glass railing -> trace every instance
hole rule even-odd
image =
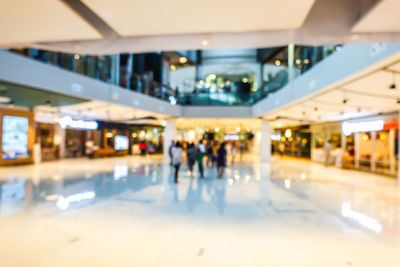
[[[89,56],[74,54],[70,54],[32,49],[12,49],[11,51],[40,61],[49,64],[101,81],[118,86],[163,100],[167,101],[174,105],[178,103],[178,91],[168,86],[142,76],[113,64],[113,56]]]
[[[71,54],[40,50],[36,49],[12,49],[11,51],[82,75],[130,90],[154,97],[168,102],[171,104],[206,106],[204,105],[221,106],[229,105],[238,106],[249,106],[253,104],[284,87],[289,81],[289,77],[295,78],[300,75],[306,72],[318,63],[338,49],[338,46],[304,47],[295,47],[294,56],[293,69],[289,72],[287,54],[287,48],[283,48],[283,52],[271,58],[263,65],[262,84],[256,92],[232,92],[232,85],[221,89],[216,92],[210,89],[200,87],[203,89],[208,89],[204,93],[198,86],[191,92],[183,93],[167,85],[155,81],[127,70],[115,64],[113,61],[117,55],[111,56],[90,56],[75,54]]]
[[[276,92],[285,86],[289,81],[291,75],[293,80],[297,77],[305,73],[311,69],[324,59],[342,47],[340,46],[329,45],[325,46],[314,47],[302,46],[295,46],[294,50],[293,67],[291,72],[288,67],[288,48],[286,48],[278,54],[270,58],[263,66],[264,71],[263,76],[263,83],[257,92],[259,96],[258,100],[265,98],[270,94]]]

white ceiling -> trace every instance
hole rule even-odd
[[[59,107],[55,107],[39,106],[35,108],[35,116],[41,121],[53,122],[59,116],[70,116],[75,119],[92,120],[123,121],[127,121],[133,119],[137,119],[150,116],[161,118],[165,117],[167,115],[157,114],[137,109],[132,107],[114,104],[109,103],[95,100],[86,102],[72,105]]]
[[[373,70],[368,74],[360,76],[356,76],[351,80],[333,88],[328,88],[320,93],[309,97],[297,102],[292,105],[280,108],[266,115],[265,118],[273,121],[273,127],[277,128],[292,125],[296,125],[308,123],[332,121],[338,121],[374,115],[393,112],[399,109],[396,99],[400,99],[400,68],[399,55],[384,67]],[[388,88],[394,81],[397,87],[394,91]],[[290,118],[283,120],[276,117]],[[345,98],[347,103],[342,103]]]
[[[400,32],[400,18],[399,14],[400,6],[400,0],[382,0],[353,27],[352,32],[360,32],[358,33],[367,32]]]
[[[51,0],[37,0],[33,1],[19,0],[2,0],[0,6],[0,45],[14,45],[47,41],[58,41],[83,40],[101,38],[101,35],[84,20],[74,12],[61,1]]]
[[[204,0],[200,1],[188,0],[148,0],[144,1],[120,0],[84,0],[82,1],[104,20],[116,31],[123,36],[135,36],[200,33],[235,32],[241,32],[269,30],[295,29],[301,27],[315,0],[244,0]]]

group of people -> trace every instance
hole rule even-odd
[[[197,145],[193,143],[187,144],[186,151],[186,157],[188,166],[191,176],[193,176],[193,170],[196,163],[197,162],[200,178],[204,178],[204,170],[203,161],[206,156],[207,158],[207,166],[212,167],[217,166],[217,177],[222,179],[224,172],[225,168],[227,164],[227,144],[224,142],[219,143],[217,142],[208,142],[205,145],[205,140],[201,140]],[[171,164],[174,168],[174,179],[175,183],[178,183],[178,176],[180,167],[183,161],[184,150],[181,142],[177,141],[178,142],[172,142],[169,148],[169,153]],[[236,153],[236,146],[233,142],[231,145],[230,152],[233,163]]]

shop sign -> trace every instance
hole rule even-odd
[[[98,127],[98,123],[95,121],[88,121],[78,120],[74,120],[69,116],[68,116],[61,118],[59,121],[60,127],[64,129],[68,127],[70,128],[79,129],[96,130]]]
[[[363,132],[378,131],[383,130],[385,124],[383,120],[376,120],[376,121],[356,122],[353,123],[345,122],[342,125],[342,132],[347,136],[353,133],[358,132]]]

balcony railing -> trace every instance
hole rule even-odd
[[[337,47],[333,46],[325,46],[321,47],[296,47],[294,58],[293,67],[289,72],[287,52],[283,50],[283,52],[273,57],[264,65],[263,82],[256,92],[235,92],[223,89],[216,92],[206,88],[195,87],[192,92],[181,92],[169,86],[155,81],[127,70],[117,65],[113,61],[113,56],[90,56],[74,54],[70,54],[48,51],[33,49],[12,49],[11,51],[82,75],[127,89],[160,99],[168,102],[172,104],[207,106],[205,105],[220,106],[228,105],[245,106],[249,106],[277,91],[284,87],[289,81],[290,77],[293,79],[307,71],[335,51]]]

